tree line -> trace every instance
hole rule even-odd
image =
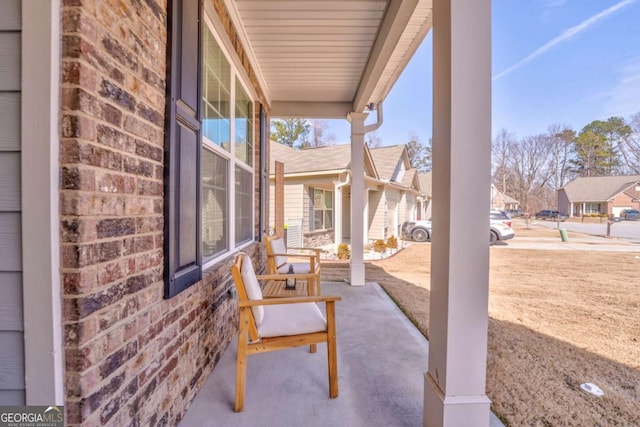
[[[629,120],[616,116],[603,120],[595,120],[585,126],[578,132],[563,124],[552,124],[545,133],[518,139],[506,129],[499,130],[492,145],[493,182],[499,190],[518,200],[522,210],[530,212],[546,207],[553,207],[557,205],[557,197],[556,190],[563,187],[577,177],[585,177],[636,174],[640,176],[640,113],[635,113]]]

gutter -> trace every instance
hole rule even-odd
[[[383,121],[383,105],[381,101],[376,107],[377,115],[377,122],[374,124],[368,125],[364,127],[364,132],[365,134],[376,130],[382,125]],[[373,110],[372,106],[374,105],[370,104],[370,110]]]

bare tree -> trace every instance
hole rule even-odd
[[[634,174],[640,174],[640,111],[631,117],[630,122],[631,133],[620,143],[620,150],[627,172]]]
[[[492,145],[492,159],[493,169],[492,180],[494,184],[503,194],[508,194],[508,187],[509,176],[511,172],[510,165],[513,153],[512,152],[514,147],[517,143],[517,141],[514,134],[509,132],[503,127],[498,133],[495,138]]]
[[[377,133],[377,131],[373,131],[366,134],[366,143],[369,148],[376,148],[380,147],[382,143],[381,139]]]
[[[308,131],[304,136],[303,140],[300,146],[302,149],[329,145],[329,143],[335,141],[335,135],[331,134],[328,134],[329,125],[327,120],[317,119],[307,119]]]
[[[529,211],[531,207],[530,198],[543,192],[549,181],[549,172],[547,166],[549,158],[550,137],[543,134],[525,138],[511,148],[511,154],[509,165],[514,177],[514,187],[511,191],[513,196],[520,201],[521,205],[525,211]]]
[[[554,190],[564,187],[568,183],[575,178],[575,174],[572,169],[570,160],[573,158],[572,145],[575,138],[575,131],[571,130],[568,126],[561,124],[553,124],[548,128],[549,140],[549,160],[547,166],[549,174],[549,187]]]

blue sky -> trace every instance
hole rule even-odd
[[[493,135],[503,128],[513,133],[519,138],[546,132],[550,125],[556,123],[565,124],[578,131],[591,121],[620,115],[626,119],[640,111],[640,0],[492,0],[492,58],[493,66],[492,97]],[[424,143],[432,136],[432,38],[430,33],[421,46],[384,102],[384,122],[377,134],[384,146],[408,142],[410,134],[417,134]],[[330,130],[336,137],[336,143],[349,143],[349,124],[345,121],[331,121]]]

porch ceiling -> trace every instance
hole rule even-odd
[[[350,111],[363,111],[367,104],[382,102],[423,39],[431,28],[432,18],[432,0],[226,0],[226,4],[271,106],[271,115],[277,117],[345,118]]]

